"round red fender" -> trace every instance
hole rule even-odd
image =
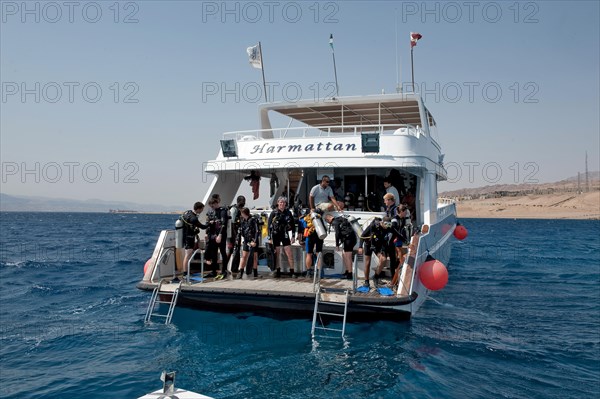
[[[419,277],[421,281],[425,287],[431,290],[439,290],[445,287],[448,281],[448,272],[444,264],[441,262],[432,258],[432,259],[425,262],[420,266],[419,271]]]
[[[144,270],[144,275],[146,274],[147,270],[149,267],[151,263],[152,259],[151,258],[147,260],[144,266],[143,272]]]
[[[454,231],[454,236],[459,240],[463,240],[467,237],[468,233],[467,229],[463,226],[459,224],[458,223]]]

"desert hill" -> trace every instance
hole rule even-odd
[[[458,217],[488,218],[575,219],[600,219],[600,173],[594,172],[589,174],[589,190],[585,186],[585,177],[573,177],[553,183],[529,184],[495,185],[476,188],[462,189],[440,193],[440,197],[453,198],[457,204]]]

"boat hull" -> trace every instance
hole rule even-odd
[[[315,302],[312,280],[302,281],[282,281],[288,285],[293,284],[298,287],[289,291],[283,288],[275,288],[269,292],[262,292],[250,288],[255,281],[249,281],[243,289],[230,287],[234,282],[213,283],[186,285],[181,286],[177,305],[191,308],[229,313],[252,312],[278,318],[310,318],[313,314]],[[368,295],[350,297],[348,307],[348,321],[384,320],[407,320],[411,317],[410,309],[405,306],[418,299],[416,294],[406,297],[390,297],[380,296],[374,290]],[[339,313],[339,305],[331,305],[321,302],[320,309],[325,312]],[[259,280],[261,284],[281,285],[279,280],[268,278]],[[153,290],[156,284],[141,283],[137,287],[143,290]],[[338,294],[342,294],[338,289],[334,289]]]

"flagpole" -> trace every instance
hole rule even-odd
[[[414,72],[413,55],[413,51],[414,47],[412,45],[411,47],[411,67],[412,83],[412,87],[413,93],[415,92],[414,77]]]
[[[261,42],[260,41],[258,42],[260,58],[261,62],[261,67],[263,82],[264,92],[265,98],[265,102],[268,102],[267,95],[266,85],[264,69],[264,60],[262,52]]]
[[[395,41],[396,59],[397,79],[396,92],[399,93],[401,92],[400,85],[400,69],[398,55],[398,18],[397,7],[395,10]]]
[[[334,68],[334,72],[336,87],[336,97],[339,97],[339,89],[337,75],[336,63],[335,58],[335,54],[333,44],[333,36],[334,35],[330,34],[330,43],[332,51],[333,64]]]

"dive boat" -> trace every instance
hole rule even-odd
[[[392,178],[404,202],[408,202],[415,232],[396,284],[392,284],[389,268],[379,286],[360,289],[364,278],[364,256],[357,253],[357,243],[353,255],[353,279],[340,278],[344,270],[341,250],[336,250],[334,234],[330,232],[324,240],[321,271],[313,277],[294,278],[286,273],[290,265],[284,253],[276,262],[283,270],[279,279],[264,261],[267,235],[265,228],[259,248],[259,279],[216,279],[207,277],[203,259],[203,232],[199,233],[201,245],[188,264],[177,269],[190,271],[181,281],[172,281],[176,273],[176,262],[181,265],[184,249],[178,248],[175,229],[161,232],[152,255],[146,264],[144,276],[137,286],[141,290],[156,291],[154,296],[175,304],[219,311],[241,312],[252,311],[294,317],[313,315],[313,326],[317,310],[339,312],[337,305],[344,303],[344,319],[406,319],[415,313],[427,298],[428,290],[419,276],[421,266],[432,257],[447,265],[454,230],[457,226],[455,203],[438,199],[437,182],[447,178],[440,146],[436,141],[437,123],[421,98],[416,92],[367,96],[344,97],[289,103],[270,103],[259,106],[260,129],[224,133],[217,158],[204,163],[202,173],[213,175],[213,180],[203,199],[205,205],[214,194],[219,194],[223,205],[235,203],[236,196],[248,189],[248,180],[271,187],[271,193],[255,199],[246,194],[246,205],[253,214],[262,214],[265,219],[283,194],[297,209],[309,203],[309,192],[326,174],[336,186],[334,190],[345,204],[343,211],[334,211],[333,215],[354,218],[364,230],[373,219],[383,217],[384,178]],[[297,273],[305,270],[303,245],[292,243],[292,253]],[[272,128],[272,121],[290,118],[285,128]],[[370,269],[373,274],[379,261],[373,255]],[[206,214],[207,206],[200,218]]]

